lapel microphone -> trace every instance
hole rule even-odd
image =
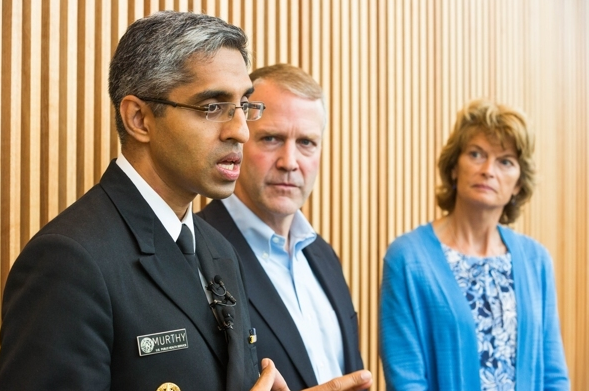
[[[209,282],[206,288],[212,293],[213,297],[212,301],[209,306],[215,311],[219,330],[226,330],[233,327],[234,321],[234,307],[237,301],[226,288],[224,283],[219,275],[215,275],[213,280]]]

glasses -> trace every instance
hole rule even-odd
[[[261,118],[265,107],[264,102],[243,102],[240,107],[233,103],[225,102],[214,103],[203,106],[196,106],[184,104],[162,99],[138,97],[140,100],[167,105],[177,108],[182,108],[206,113],[206,119],[213,122],[226,122],[233,119],[236,109],[242,109],[246,117],[246,121],[255,121]]]

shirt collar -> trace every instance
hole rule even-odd
[[[187,212],[181,221],[172,209],[161,197],[141,176],[123,155],[124,154],[120,154],[116,161],[117,164],[121,169],[130,179],[154,212],[166,230],[175,241],[181,233],[182,224],[186,224],[194,236],[194,229],[192,212],[192,201],[189,205]]]
[[[265,223],[246,206],[238,197],[233,194],[228,198],[221,200],[233,219],[235,223],[250,245],[256,253],[256,249],[267,249],[273,237],[278,235]],[[289,233],[290,237],[290,245],[292,249],[300,243],[300,250],[314,241],[317,235],[313,228],[300,210],[297,210],[294,216]]]

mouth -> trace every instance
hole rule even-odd
[[[228,170],[233,171],[235,167],[236,164],[232,162],[228,163],[218,163],[219,167],[225,170]]]
[[[274,188],[276,191],[290,194],[293,192],[298,190],[301,186],[300,187],[297,183],[283,182],[272,182],[267,184],[270,188]]]
[[[473,186],[473,187],[478,189],[491,191],[495,191],[496,190],[491,187],[486,185],[480,184],[476,185]]]
[[[216,164],[217,167],[222,176],[227,180],[233,181],[237,180],[240,172],[240,166],[242,159],[241,153],[230,153],[219,160]]]

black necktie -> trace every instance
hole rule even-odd
[[[195,254],[194,245],[193,235],[189,228],[186,224],[182,224],[181,232],[176,242],[178,246],[184,255],[190,266],[198,273],[199,267],[197,258]]]
[[[228,358],[226,382],[227,390],[241,390],[243,386],[244,382],[245,361],[243,348],[240,344],[239,334],[232,328],[226,328],[225,332],[228,348]],[[176,242],[182,252],[190,265],[198,274],[199,263],[195,253],[193,237],[192,233],[186,224],[182,224],[181,232]],[[233,307],[220,307],[216,315],[219,321],[230,319],[233,322],[235,314]]]
[[[245,376],[245,370],[246,360],[245,360],[243,344],[238,331],[231,327],[225,329],[225,331],[228,347],[228,356],[226,383],[226,390],[241,390],[244,388]],[[235,307],[223,307],[221,312],[226,320],[230,319],[232,321],[234,320],[235,312]]]

